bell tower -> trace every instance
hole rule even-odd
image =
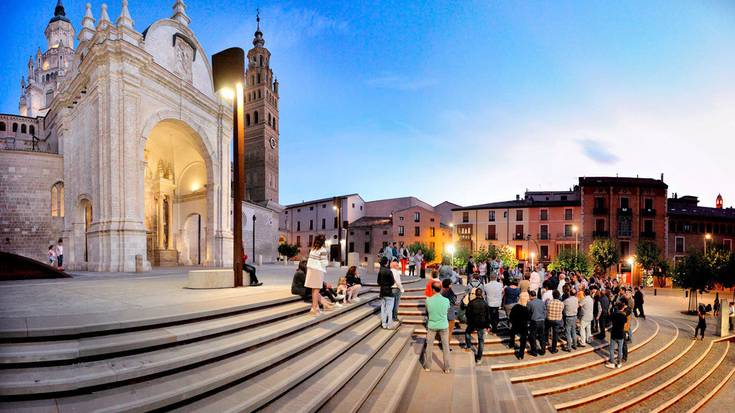
[[[271,54],[268,49],[264,47],[265,41],[259,26],[260,19],[259,12],[256,19],[257,27],[252,43],[254,47],[249,50],[247,55],[248,63],[245,75],[246,80],[245,95],[245,163],[246,185],[246,199],[252,202],[259,203],[271,201],[278,203],[279,181],[279,117],[278,113],[279,85],[269,65]]]

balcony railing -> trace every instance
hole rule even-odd
[[[644,231],[640,233],[640,237],[642,238],[649,239],[655,239],[656,235],[657,234],[653,231]]]
[[[593,231],[592,236],[593,234],[593,238],[609,238],[609,231]]]
[[[513,240],[525,240],[525,237],[523,233],[515,233],[513,236]]]
[[[492,241],[497,240],[497,235],[495,234],[491,234],[493,235],[486,235],[485,238],[486,241]]]
[[[656,214],[656,210],[652,208],[642,208],[641,211],[641,215],[644,216],[649,216],[649,217],[657,215]]]
[[[619,208],[618,211],[618,215],[627,216],[633,215],[632,214],[631,208],[627,207],[628,208]]]
[[[549,233],[540,233],[536,235],[539,240],[550,240],[550,238],[551,238]]]
[[[618,230],[617,235],[619,237],[631,237],[632,235],[632,231],[628,230]]]
[[[573,232],[571,233],[557,233],[557,239],[564,240],[575,239],[575,236]]]
[[[605,207],[594,207],[593,210],[593,215],[607,215],[608,213],[608,209]]]

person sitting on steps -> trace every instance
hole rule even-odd
[[[242,258],[242,263],[243,271],[247,272],[250,276],[250,283],[249,285],[253,287],[257,286],[261,286],[264,284],[258,281],[256,274],[256,269],[254,266],[247,264],[248,256],[244,253],[244,246],[241,250]]]

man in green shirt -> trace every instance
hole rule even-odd
[[[428,372],[431,368],[433,352],[433,342],[438,333],[440,337],[443,356],[444,372],[450,374],[449,355],[449,334],[448,327],[449,325],[447,316],[450,304],[448,299],[440,294],[441,290],[441,286],[435,283],[432,287],[435,294],[426,299],[426,310],[428,315],[427,334],[423,357],[424,357],[424,370]]]

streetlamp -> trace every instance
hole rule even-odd
[[[578,238],[578,229],[577,225],[573,225],[572,227],[572,231],[575,235],[575,252],[578,256],[579,249]]]
[[[252,220],[253,227],[252,236],[252,254],[253,264],[255,264],[255,253],[256,255],[255,249],[256,251],[255,242],[256,236],[255,231],[256,231],[255,227],[256,221],[256,217],[255,213],[253,213]]]
[[[534,269],[534,261],[536,254],[535,252],[531,252],[530,254],[531,258],[531,271],[535,270]]]
[[[704,237],[704,253],[706,256],[707,252],[707,242],[712,239],[712,235],[710,233],[706,233]]]
[[[455,246],[454,244],[450,244],[446,246],[446,250],[451,254],[451,261],[450,266],[453,267],[454,267],[454,260]]]
[[[244,195],[244,110],[244,95],[243,88],[245,67],[244,62],[245,55],[243,49],[235,47],[224,50],[212,56],[212,68],[214,88],[224,98],[233,102],[233,139],[234,199],[233,212],[234,224],[233,263],[234,287],[243,286],[242,267],[243,244],[242,235],[242,206]]]
[[[634,271],[635,257],[631,255],[631,256],[628,257],[627,262],[629,264],[631,273],[631,278],[630,280],[632,285],[633,281],[633,275]]]
[[[340,200],[339,198],[335,198],[333,209],[336,213],[337,218],[338,222],[338,234],[339,256],[340,266],[344,265],[342,257],[343,257],[342,250],[342,228],[341,209]]]

